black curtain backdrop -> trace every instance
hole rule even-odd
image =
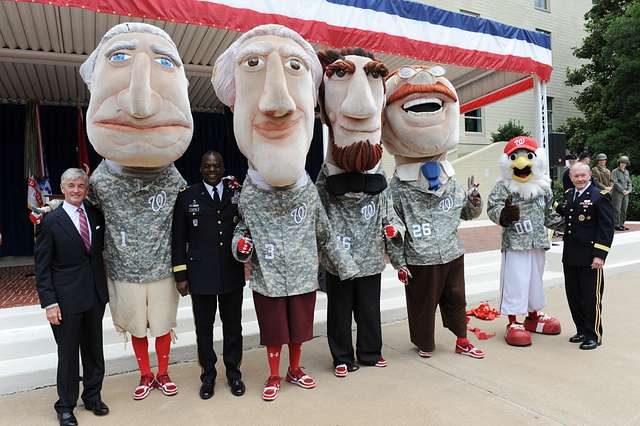
[[[0,104],[0,230],[4,242],[0,248],[0,256],[28,256],[33,254],[33,227],[28,219],[28,210],[26,206],[27,186],[23,168],[24,144],[24,132],[27,108],[23,105]],[[194,132],[191,144],[183,156],[174,163],[188,183],[192,184],[200,180],[199,166],[200,158],[205,151],[212,150],[220,151],[225,161],[226,174],[232,174],[242,182],[246,176],[247,161],[237,148],[233,134],[233,115],[227,108],[224,114],[193,112]],[[50,106],[40,106],[40,123],[46,160],[51,186],[54,193],[60,193],[60,174],[69,167],[77,167],[77,115],[75,107]],[[314,181],[323,162],[322,130],[320,121],[316,120],[314,128],[314,136],[307,158],[306,169]],[[91,171],[96,168],[102,159],[88,143]]]

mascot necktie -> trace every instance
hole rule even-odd
[[[439,178],[440,172],[440,166],[439,162],[435,161],[425,162],[421,167],[421,171],[424,177],[428,179],[429,186],[428,190],[437,191],[440,186]]]

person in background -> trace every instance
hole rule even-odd
[[[612,189],[611,171],[606,167],[607,157],[605,153],[601,153],[596,156],[596,166],[592,168],[593,182],[595,186],[602,190],[611,191]]]
[[[562,178],[563,190],[564,191],[573,187],[569,174],[571,166],[576,163],[577,159],[576,155],[572,154],[565,155],[565,164],[566,166],[563,172]]]
[[[611,176],[613,186],[612,197],[614,209],[614,217],[615,229],[621,231],[627,230],[630,228],[625,227],[624,224],[626,220],[626,214],[629,202],[629,197],[632,191],[632,185],[630,175],[627,167],[630,165],[629,156],[621,156],[618,161],[618,167],[612,171]]]

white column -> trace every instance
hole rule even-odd
[[[549,164],[549,142],[547,120],[547,106],[546,83],[542,82],[538,76],[533,76],[534,85],[533,88],[535,103],[534,102],[535,110],[535,122],[534,135],[533,135],[539,146],[545,149],[547,164]]]

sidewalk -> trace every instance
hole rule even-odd
[[[242,398],[233,397],[225,384],[223,371],[219,371],[215,397],[207,401],[199,400],[199,366],[194,362],[171,365],[172,379],[180,386],[180,394],[169,399],[156,390],[145,401],[133,401],[130,395],[138,380],[137,373],[121,374],[105,378],[103,398],[111,408],[111,414],[101,419],[80,408],[75,411],[81,425],[131,424],[135,425],[260,424],[292,424],[394,425],[411,424],[449,425],[472,424],[480,425],[505,424],[640,425],[640,351],[628,349],[640,340],[640,333],[630,320],[640,300],[640,270],[613,277],[606,281],[603,312],[604,345],[595,351],[582,351],[566,340],[574,333],[563,288],[548,289],[548,312],[562,320],[563,332],[558,336],[534,336],[534,345],[529,348],[510,348],[503,341],[504,318],[489,322],[472,319],[472,324],[485,330],[497,332],[497,336],[487,341],[472,340],[489,354],[485,360],[474,360],[453,353],[454,336],[437,326],[438,348],[430,360],[419,359],[409,339],[406,321],[384,326],[384,355],[391,365],[383,369],[365,367],[341,380],[332,375],[330,357],[325,338],[321,336],[303,346],[303,359],[309,373],[316,377],[319,386],[313,390],[305,390],[283,382],[279,399],[268,404],[259,398],[267,372],[264,348],[245,351],[242,369],[248,393]],[[52,405],[56,399],[54,387],[0,397],[0,425],[55,425],[56,421]],[[284,352],[282,368],[285,372],[287,356]]]

